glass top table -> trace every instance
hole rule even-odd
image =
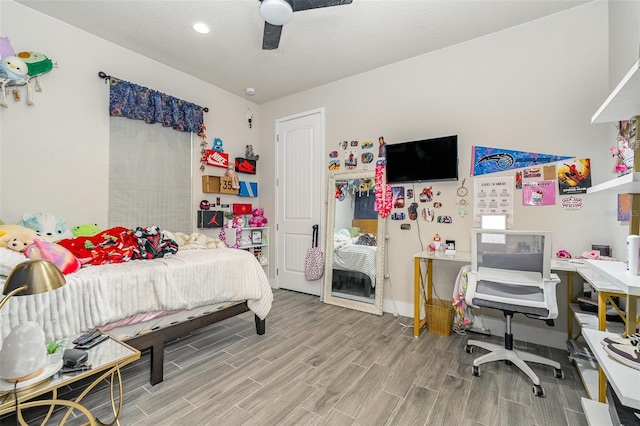
[[[140,358],[140,352],[115,338],[111,337],[87,351],[89,355],[87,362],[91,365],[91,369],[79,372],[65,373],[47,373],[47,367],[40,380],[25,382],[22,387],[18,382],[16,396],[14,392],[14,385],[10,383],[0,379],[0,415],[15,412],[21,425],[28,425],[22,416],[22,410],[33,407],[51,407],[42,424],[46,424],[56,406],[65,406],[70,407],[59,424],[64,425],[73,410],[77,410],[86,416],[88,423],[92,425],[119,424],[119,417],[122,406],[122,382],[120,370],[126,365]],[[109,380],[113,420],[106,423],[95,418],[86,407],[81,404],[82,399],[103,380]],[[83,380],[87,383],[81,393],[72,401],[58,398],[58,389]],[[48,393],[52,393],[50,399],[37,398]],[[18,401],[18,410],[16,410],[15,401],[17,395]],[[68,347],[73,347],[70,337]]]

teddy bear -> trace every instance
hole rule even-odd
[[[249,220],[249,226],[252,227],[261,227],[265,226],[268,222],[266,218],[263,216],[264,212],[264,208],[255,208],[252,212],[252,216]]]
[[[226,172],[225,171],[225,176],[230,177],[232,181],[232,188],[235,189],[239,189],[240,185],[239,184],[239,179],[237,174],[235,170],[235,166],[232,164],[230,164]]]
[[[245,157],[246,159],[258,161],[259,159],[259,155],[256,155],[254,152],[253,146],[249,144],[247,145],[246,146],[246,150]]]
[[[53,214],[47,213],[32,214],[26,213],[18,224],[27,228],[34,230],[40,239],[50,242],[56,242],[63,239],[73,238],[73,232],[66,226],[64,218]]]
[[[34,240],[37,236],[36,232],[31,229],[17,225],[0,225],[0,247],[5,247],[11,250],[19,252],[24,252],[27,247],[34,242]]]

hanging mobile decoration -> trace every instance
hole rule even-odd
[[[460,217],[465,217],[468,213],[468,202],[466,198],[468,194],[468,189],[464,187],[466,179],[467,178],[463,178],[461,186],[456,191],[457,196],[456,199],[456,203],[458,207],[458,213]]]
[[[198,135],[201,139],[200,146],[201,146],[201,150],[200,171],[203,172],[205,171],[206,157],[207,146],[206,137],[207,137],[205,132],[206,128],[205,124],[201,124],[200,126],[200,130],[198,134]]]

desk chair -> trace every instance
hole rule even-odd
[[[485,307],[502,310],[506,319],[506,327],[504,347],[483,341],[469,340],[464,349],[471,354],[475,345],[491,352],[474,359],[472,370],[474,376],[479,376],[479,366],[489,362],[503,360],[520,368],[533,382],[533,394],[543,397],[544,393],[538,377],[525,362],[533,362],[554,367],[554,377],[563,379],[563,373],[558,362],[533,354],[514,349],[511,323],[514,313],[522,313],[528,317],[545,320],[549,326],[558,315],[555,287],[560,281],[557,275],[550,273],[551,247],[551,234],[547,231],[499,230],[473,229],[471,244],[472,267],[468,275],[468,285],[465,299],[467,304],[474,307]]]

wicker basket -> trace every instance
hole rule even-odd
[[[436,334],[444,336],[451,336],[454,316],[454,310],[451,301],[439,299],[432,299],[431,303],[426,303],[427,319],[427,331]]]

